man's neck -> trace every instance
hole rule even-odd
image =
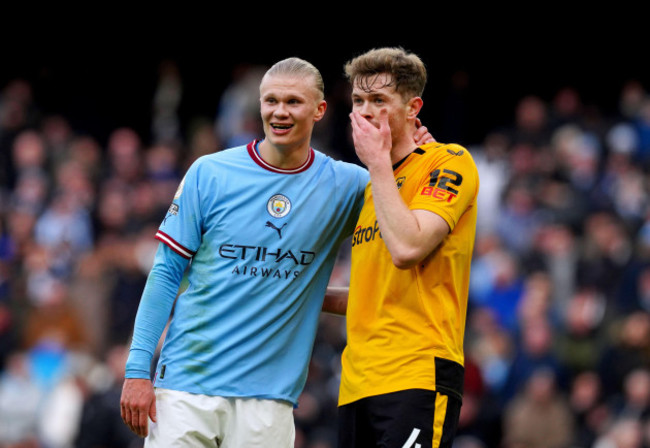
[[[310,145],[305,145],[293,147],[279,147],[272,144],[272,143],[265,139],[259,144],[258,148],[260,156],[266,163],[275,167],[283,169],[291,169],[301,167],[309,158]]]
[[[393,165],[403,159],[411,153],[417,146],[414,140],[413,136],[415,132],[415,125],[409,126],[407,130],[393,142],[393,147],[391,151],[391,161]]]

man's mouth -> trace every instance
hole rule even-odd
[[[273,129],[280,130],[287,130],[289,129],[294,125],[290,124],[280,124],[274,123],[276,124],[271,124],[271,126]]]

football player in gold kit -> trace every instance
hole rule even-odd
[[[338,297],[333,289],[327,303],[335,303],[338,298],[347,317],[347,343],[342,356],[342,373],[339,401],[339,448],[383,447],[410,448],[451,447],[456,430],[462,397],[464,370],[463,346],[471,259],[474,245],[477,215],[476,200],[479,187],[478,173],[471,155],[465,148],[455,144],[430,143],[415,148],[412,137],[418,114],[423,104],[421,97],[427,79],[426,70],[420,58],[399,48],[383,48],[369,51],[347,63],[345,69],[352,86],[353,109],[351,119],[356,152],[369,171],[371,180],[365,190],[365,202],[353,236],[350,288]]]

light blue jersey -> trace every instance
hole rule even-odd
[[[352,233],[362,204],[365,187],[369,179],[367,172],[359,166],[338,161],[312,149],[305,165],[293,170],[282,170],[266,164],[259,156],[254,142],[248,145],[225,150],[198,159],[188,170],[160,227],[156,237],[179,255],[191,260],[187,290],[177,298],[156,371],[155,386],[195,393],[233,397],[252,397],[287,400],[295,405],[304,385],[324,295],[341,241]],[[152,353],[151,338],[138,337],[138,332],[146,332],[145,323],[137,320],[132,349]]]

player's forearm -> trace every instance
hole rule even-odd
[[[126,365],[126,378],[148,378],[152,358],[168,320],[177,294],[187,261],[174,253],[161,243],[157,252],[155,261],[146,283],[135,320],[133,338],[129,355]]]
[[[347,287],[328,286],[325,297],[323,302],[322,311],[327,313],[339,315],[345,315],[347,310],[348,296],[349,288]]]
[[[149,280],[142,296],[141,302],[136,316],[132,342],[126,366],[126,378],[148,378],[151,370],[151,362],[157,346],[168,320],[176,293],[172,292],[172,288],[166,288]]]
[[[409,268],[428,255],[429,251],[423,243],[424,236],[416,215],[403,200],[396,185],[392,166],[377,165],[370,169],[373,197],[377,219],[382,239],[390,253],[394,264],[399,268]]]

